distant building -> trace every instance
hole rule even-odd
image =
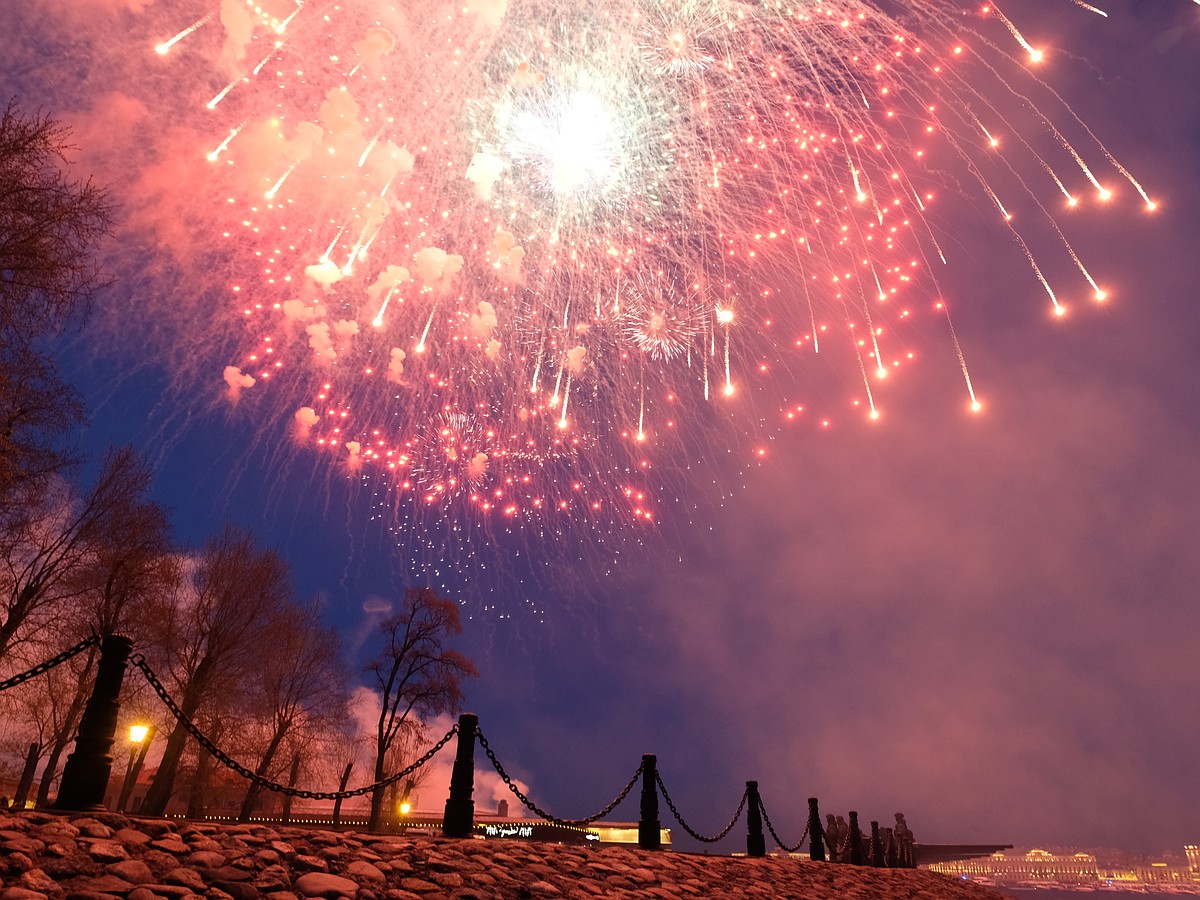
[[[1068,855],[1056,855],[1042,849],[1033,849],[1024,854],[1012,855],[1001,852],[980,858],[931,864],[928,869],[944,874],[971,879],[985,879],[1000,884],[1013,884],[1023,882],[1038,882],[1065,885],[1098,884],[1100,879],[1096,857],[1084,852]]]
[[[998,853],[982,858],[935,863],[925,867],[943,874],[999,885],[1029,884],[1048,887],[1057,886],[1070,887],[1107,884],[1136,889],[1149,886],[1182,885],[1200,887],[1200,847],[1190,845],[1184,848],[1188,863],[1182,865],[1176,856],[1173,861],[1153,860],[1098,863],[1096,856],[1088,852],[1066,853],[1053,853],[1040,849],[1032,849],[1024,853]]]

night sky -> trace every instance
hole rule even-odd
[[[781,838],[795,841],[804,827],[805,798],[886,823],[903,810],[919,841],[1109,846],[1156,854],[1200,841],[1200,704],[1200,410],[1198,282],[1200,275],[1200,7],[1186,0],[1101,0],[1110,17],[1091,15],[1066,0],[1010,0],[1002,7],[1048,55],[1042,74],[1161,204],[1151,216],[1126,187],[1113,209],[1057,215],[1113,297],[1101,308],[1078,299],[1060,322],[985,200],[953,197],[938,213],[954,262],[938,276],[985,412],[971,416],[951,344],[933,317],[921,359],[888,389],[878,423],[844,411],[831,428],[799,427],[772,441],[759,468],[712,462],[686,489],[692,513],[662,526],[656,538],[622,548],[619,566],[571,563],[589,548],[558,548],[555,567],[532,579],[521,562],[496,573],[502,617],[470,605],[462,645],[483,672],[466,695],[492,745],[541,806],[564,818],[589,814],[612,799],[646,752],[656,752],[664,781],[689,824],[709,834],[725,826],[747,779],[756,779]],[[90,331],[64,348],[61,359],[94,410],[86,447],[131,441],[158,465],[155,496],[171,506],[178,539],[196,543],[228,519],[252,526],[292,563],[299,592],[321,595],[351,654],[368,640],[373,612],[400,593],[395,540],[344,481],[315,473],[314,461],[210,401],[220,390],[196,383],[194,405],[180,374],[122,344],[120,303],[137,292],[187,293],[142,245],[114,249],[118,281]],[[164,16],[169,0],[27,0],[7,5],[0,54],[1,93],[74,124],[82,160],[121,197],[139,157],[125,154],[123,131],[96,120],[116,90],[151,100],[153,54],[121,43],[142,15]],[[854,387],[823,370],[797,379],[837,402]],[[505,795],[491,780],[476,798],[482,807]],[[137,229],[146,210],[134,197],[128,221]],[[614,816],[636,820],[636,794]],[[185,24],[201,5],[164,18]],[[185,232],[190,216],[182,200],[176,225]],[[677,847],[697,847],[676,829]]]

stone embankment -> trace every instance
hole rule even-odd
[[[627,848],[338,833],[296,828],[130,819],[112,814],[0,813],[0,900],[305,900],[309,898],[368,900],[518,900],[538,898],[654,898],[658,900],[701,898],[800,898],[807,900],[998,900],[1001,894],[925,871],[868,869],[776,857],[754,859],[643,851]]]

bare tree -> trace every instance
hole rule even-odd
[[[251,534],[231,526],[209,541],[193,564],[181,591],[163,605],[163,645],[157,649],[160,671],[167,668],[183,716],[193,718],[202,704],[219,694],[225,700],[245,689],[250,676],[273,650],[268,631],[277,611],[291,593],[287,568],[276,552],[258,549]],[[176,723],[167,741],[161,763],[141,808],[148,815],[162,815],[171,794],[177,767],[188,735],[182,723]]]
[[[91,537],[84,562],[68,577],[77,587],[75,611],[65,618],[64,629],[74,639],[85,636],[89,630],[103,636],[121,632],[134,632],[135,641],[146,642],[156,617],[137,613],[151,608],[160,597],[174,595],[180,575],[179,561],[173,553],[165,510],[142,496],[130,497],[132,502],[118,514],[109,517],[108,527]],[[95,647],[87,652],[84,665],[76,674],[72,699],[50,746],[38,790],[37,806],[48,804],[50,790],[58,775],[58,764],[77,727],[94,680]],[[148,487],[149,469],[142,463],[144,477],[140,479],[144,490]]]
[[[0,116],[0,526],[9,513],[19,513],[48,479],[73,460],[60,446],[61,438],[82,419],[82,409],[74,392],[59,379],[50,360],[34,348],[39,338],[61,331],[79,314],[86,311],[96,291],[106,283],[94,251],[113,227],[114,209],[105,190],[86,180],[73,180],[67,175],[70,130],[42,113],[26,114],[11,101]]]
[[[95,562],[95,551],[126,527],[127,517],[145,503],[143,499],[150,480],[150,469],[127,447],[110,452],[104,460],[95,483],[79,497],[68,482],[57,481],[38,512],[19,529],[0,532],[0,660],[25,631],[25,636],[38,627],[43,627],[88,591],[89,584],[82,571]]]
[[[374,772],[375,783],[385,778],[389,751],[398,738],[414,725],[411,716],[417,719],[446,712],[457,712],[462,700],[461,680],[479,675],[474,665],[467,657],[445,646],[447,640],[460,634],[462,629],[457,605],[429,588],[410,588],[405,591],[401,611],[379,625],[385,642],[381,652],[367,668],[381,700],[381,710],[377,724]],[[372,792],[369,830],[377,830],[381,821],[386,789],[378,788]]]
[[[68,152],[72,149],[69,129],[43,113],[24,114],[15,102],[10,102],[0,117],[0,274],[0,334],[29,341],[48,332],[59,330],[78,312],[85,311],[96,290],[106,282],[93,252],[113,226],[114,209],[106,191],[87,180],[71,180],[66,173]]]
[[[83,407],[74,391],[60,379],[50,359],[28,347],[15,346],[0,334],[0,528],[5,532],[19,531],[29,526],[31,513],[37,510],[51,480],[77,460],[70,448],[64,447],[62,438],[84,419]]]
[[[288,606],[280,610],[271,629],[272,652],[263,655],[255,692],[257,705],[264,720],[266,742],[259,759],[255,774],[266,777],[284,740],[307,726],[313,726],[339,706],[343,708],[345,679],[339,659],[339,649],[336,633],[322,625],[316,604],[304,606]],[[247,821],[257,802],[261,790],[256,783],[250,782],[239,815],[239,821]]]

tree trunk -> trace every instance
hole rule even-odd
[[[38,743],[34,742],[30,744],[26,760],[18,786],[12,802],[12,809],[17,810],[24,810],[38,761],[40,747]]]
[[[368,833],[377,833],[381,826],[386,787],[376,786],[373,790],[371,796],[370,816],[367,828]],[[384,764],[384,756],[381,752],[377,757],[375,765],[375,775],[373,780],[377,784],[385,778]]]
[[[332,823],[335,828],[340,825],[340,817],[343,798],[339,796],[334,803],[332,818]],[[341,778],[338,789],[339,793],[345,792],[353,766],[353,762],[349,762],[346,767]]]
[[[79,675],[75,694],[63,722],[62,726],[55,735],[39,785],[35,806],[44,807],[49,805],[49,794],[52,784],[58,775],[57,768],[60,757],[71,739],[90,693],[90,687],[88,680],[98,649],[94,646],[89,649],[85,666]]]
[[[186,817],[192,820],[203,820],[207,788],[212,762],[212,755],[206,750],[201,748],[198,753],[197,763],[194,777],[190,789]]]
[[[261,777],[265,777],[271,763],[289,727],[285,724],[277,728],[256,770],[255,774]],[[258,799],[261,789],[257,782],[251,781],[248,785],[241,809],[236,820],[240,823],[247,822]]]
[[[26,584],[9,605],[9,616],[0,625],[0,660],[4,657],[17,631],[24,622],[29,612],[29,607],[38,592],[38,586]]]
[[[140,814],[147,816],[163,816],[172,793],[179,762],[189,735],[183,723],[177,720],[168,738],[161,762],[141,806]],[[183,716],[191,721],[199,705],[211,666],[207,656],[197,668],[196,673],[186,691],[180,708]]]
[[[289,778],[288,787],[292,789],[296,787],[298,780],[300,764],[300,756],[298,751],[293,757]],[[290,824],[292,807],[294,798],[292,794],[285,794],[283,802],[282,817],[283,824]]]

